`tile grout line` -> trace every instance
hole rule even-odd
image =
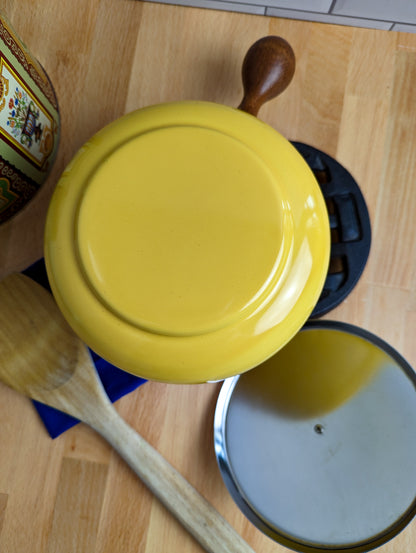
[[[328,11],[328,14],[332,14],[334,8],[337,1],[338,0],[332,0],[331,4]]]

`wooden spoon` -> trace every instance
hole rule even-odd
[[[0,282],[0,380],[21,393],[73,416],[87,423],[107,440],[155,495],[197,540],[206,551],[213,553],[254,553],[250,547],[212,506],[155,450],[120,417],[107,396],[97,375],[88,350],[67,324],[51,295],[37,283],[22,274],[12,274]]]

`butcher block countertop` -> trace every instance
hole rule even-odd
[[[59,99],[63,130],[58,157],[48,181],[32,203],[12,221],[0,227],[0,277],[21,270],[42,257],[43,226],[49,199],[60,174],[81,145],[103,126],[129,111],[155,103],[184,99],[207,100],[237,107],[242,97],[240,70],[245,51],[256,39],[269,34],[284,36],[292,45],[298,62],[295,77],[283,95],[262,108],[258,116],[291,140],[307,143],[335,157],[356,178],[367,201],[373,231],[370,257],[360,281],[348,298],[325,318],[355,324],[385,339],[416,368],[416,35],[322,24],[124,0],[0,0],[0,8],[49,74]],[[203,550],[151,494],[104,441],[82,423],[52,441],[29,400],[0,384],[0,553],[196,553]],[[258,553],[279,553],[287,550],[259,532],[240,512],[227,491],[218,470],[213,447],[213,415],[221,383],[182,386],[148,382],[114,404],[123,417],[178,469],[220,512]],[[380,553],[413,553],[416,540],[416,520],[396,538],[380,548]]]

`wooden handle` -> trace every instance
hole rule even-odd
[[[242,69],[242,76],[244,91],[244,97],[238,109],[239,109],[256,116],[261,106],[285,90],[291,81],[294,74],[296,65],[294,52],[288,42],[281,37],[273,36],[269,36],[261,39],[254,43],[248,51],[244,59]]]
[[[118,414],[114,409],[107,409],[106,416],[99,415],[91,425],[108,441],[152,492],[179,521],[208,553],[255,553],[252,549],[207,500],[202,497],[184,477],[177,471],[149,444],[128,425]]]

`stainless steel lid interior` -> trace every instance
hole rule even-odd
[[[252,523],[274,540],[297,551],[367,551],[381,545],[401,531],[415,514],[416,480],[416,416],[415,373],[405,360],[390,346],[375,336],[361,329],[342,323],[322,321],[310,323],[279,353],[252,371],[224,381],[218,400],[214,426],[216,455],[225,484],[236,502]]]

